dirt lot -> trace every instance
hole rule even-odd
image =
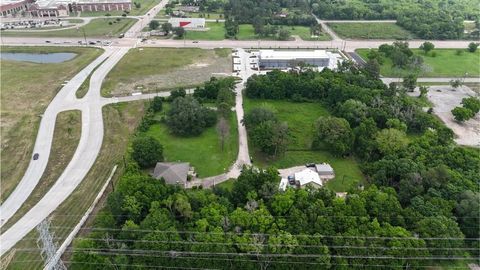
[[[429,86],[428,98],[434,105],[434,112],[447,126],[453,130],[457,137],[455,140],[459,145],[476,146],[480,146],[480,114],[478,114],[473,118],[463,123],[460,123],[454,120],[451,110],[456,107],[459,106],[463,98],[471,96],[479,96],[466,85],[455,90],[452,87],[445,85],[440,86]],[[418,96],[418,88],[412,95]]]
[[[232,64],[229,50],[223,49],[208,50],[192,49],[144,48],[146,49],[134,49],[130,51],[108,75],[102,87],[102,92],[104,96],[124,96],[136,92],[143,92],[143,93],[169,90],[180,87],[190,88],[199,85],[208,80],[213,76],[230,76],[232,71]]]

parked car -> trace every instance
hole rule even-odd
[[[123,33],[122,33],[117,37],[122,38],[126,35]]]
[[[33,156],[33,160],[38,160],[39,156],[38,152],[37,154],[36,152]]]
[[[295,184],[295,180],[294,176],[288,176],[288,181],[290,185],[295,185],[296,183]]]
[[[313,167],[315,167],[315,163],[308,163],[304,165],[308,168]]]

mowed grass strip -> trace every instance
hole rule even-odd
[[[229,168],[234,162],[237,156],[238,150],[238,132],[236,118],[233,111],[229,121],[230,130],[222,152],[220,138],[217,131],[216,126],[206,129],[201,135],[192,137],[180,137],[172,134],[166,124],[160,123],[152,125],[146,134],[151,136],[158,140],[164,147],[164,157],[166,161],[175,162],[177,161],[188,162],[194,167],[200,178],[212,176],[227,172]],[[164,112],[157,114],[157,118],[162,116]],[[168,109],[168,104],[166,104],[164,111]]]
[[[44,32],[33,32],[11,31],[3,31],[1,35],[8,37],[16,36],[21,37],[61,37],[82,38],[84,37],[83,32],[87,37],[91,37],[108,38],[115,37],[119,34],[124,32],[128,30],[137,20],[132,18],[98,18],[91,21],[91,22],[83,26],[78,29],[70,29],[54,31]]]
[[[133,92],[149,92],[170,90],[173,88],[184,87],[188,88],[197,86],[208,80],[216,73],[224,73],[231,74],[232,65],[231,64],[230,49],[223,49],[207,50],[195,48],[185,48],[180,49],[174,48],[139,48],[131,49],[118,63],[107,76],[102,85],[102,96],[123,95]],[[141,86],[141,90],[136,90],[137,86]]]
[[[343,38],[352,39],[400,39],[398,40],[412,39],[415,37],[412,33],[394,23],[328,23],[328,26],[336,33]]]
[[[73,111],[67,111],[59,113],[57,116],[51,151],[47,165],[43,175],[38,184],[35,188],[32,193],[21,207],[9,220],[2,228],[5,231],[19,219],[45,195],[61,174],[71,160],[79,142],[81,133],[81,112],[77,110]]]
[[[244,104],[246,113],[256,107],[264,107],[273,110],[276,114],[279,120],[287,122],[291,135],[291,141],[285,154],[276,158],[267,157],[255,149],[253,145],[249,142],[250,153],[254,158],[254,163],[263,167],[272,166],[279,168],[285,168],[302,165],[311,162],[318,163],[327,162],[335,169],[336,178],[327,182],[326,186],[337,192],[347,191],[353,188],[356,188],[359,183],[364,183],[364,178],[356,161],[352,158],[345,158],[337,157],[326,151],[316,151],[310,150],[311,143],[313,139],[314,128],[314,124],[317,119],[322,116],[328,116],[329,112],[319,103],[301,103],[285,101],[269,100],[259,100],[246,98]]]
[[[32,150],[41,116],[51,100],[60,89],[63,82],[70,79],[101,54],[103,50],[94,48],[56,47],[1,47],[2,52],[44,53],[67,52],[78,53],[76,57],[66,62],[45,64],[16,61],[0,60],[1,68],[0,85],[1,83],[0,99],[1,107],[0,116],[2,120],[0,125],[1,135],[1,155],[6,158],[1,158],[1,190],[0,197],[2,202],[10,194],[22,177],[32,157]]]
[[[210,29],[206,31],[188,31],[184,39],[191,40],[221,40],[225,39],[225,34],[226,34],[223,22],[206,22],[206,28]],[[290,31],[291,35],[295,35],[300,37],[301,39],[306,40],[312,41],[317,40],[329,40],[332,38],[327,34],[322,32],[322,34],[317,37],[311,37],[310,32],[310,28],[305,26],[280,26],[278,27]],[[274,40],[274,37],[263,37],[256,35],[252,24],[240,24],[239,27],[239,32],[237,35],[237,40]]]
[[[60,245],[79,221],[90,206],[107,179],[115,164],[119,165],[113,178],[114,184],[123,172],[124,167],[123,158],[128,145],[129,140],[144,112],[144,101],[134,101],[136,102],[123,103],[105,106],[103,109],[103,117],[105,125],[105,134],[103,144],[100,152],[95,163],[83,181],[67,199],[55,210],[51,216],[51,232],[55,234],[55,241]],[[43,268],[43,263],[36,242],[38,231],[34,230],[15,246],[15,248],[24,250],[17,250],[14,258],[9,266],[9,269],[27,270],[39,269]],[[98,208],[103,206],[104,200],[99,203]],[[71,253],[65,252],[68,260]],[[92,225],[87,223],[87,227]],[[29,263],[24,263],[27,259]],[[107,192],[111,191],[110,187]]]
[[[474,53],[470,53],[466,49],[461,48],[462,53],[457,56],[457,49],[435,49],[431,52],[429,52],[426,56],[423,51],[419,49],[411,49],[415,54],[424,58],[424,67],[419,73],[419,77],[464,77],[468,72],[467,77],[478,77],[480,74],[480,50],[478,50]],[[390,58],[383,58],[386,60],[380,69],[381,75],[389,77],[401,77],[413,72],[409,69],[400,69],[394,67]],[[367,59],[369,49],[359,49],[355,51],[364,59]]]

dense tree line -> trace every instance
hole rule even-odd
[[[465,19],[474,20],[479,15],[479,0],[458,0],[454,1],[442,0],[427,0],[423,1],[409,0],[396,1],[392,0],[386,0],[382,1],[374,0],[355,0],[345,1],[323,0],[313,0],[311,3],[312,10],[318,16],[325,19],[365,20],[384,19],[397,19],[402,15],[410,11],[416,11],[420,10],[431,11],[444,10],[454,12]]]
[[[441,209],[425,211],[444,215],[458,223],[464,234],[468,234],[466,226],[456,214],[455,209],[467,192],[471,191],[478,195],[480,164],[479,151],[457,146],[453,141],[453,132],[431,114],[423,111],[406,93],[404,89],[393,84],[386,86],[380,81],[355,68],[340,67],[341,71],[336,72],[325,70],[319,73],[309,70],[302,72],[289,72],[273,71],[263,75],[254,75],[247,81],[245,94],[250,98],[273,99],[292,99],[297,95],[318,102],[329,109],[338,118],[320,118],[318,121],[312,146],[316,149],[319,145],[338,155],[355,155],[363,161],[363,170],[370,182],[379,186],[395,188],[399,194],[399,199],[406,208],[418,200],[433,205],[442,205]],[[423,134],[418,139],[408,139],[405,132]],[[466,102],[475,109],[477,102]],[[469,236],[478,237],[478,233]],[[419,220],[413,220],[412,225]]]
[[[310,14],[307,2],[303,0],[295,1],[265,0],[229,0],[225,6],[225,14],[226,18],[231,18],[241,24],[244,23],[251,23],[260,22],[264,25],[270,24],[271,25],[300,25],[309,26],[316,23],[315,18]],[[289,8],[288,15],[284,16],[277,16],[282,13],[282,8]]]
[[[454,211],[451,202],[442,201],[432,193],[428,198],[418,197],[407,207],[403,207],[394,188],[378,188],[374,185],[363,191],[357,190],[351,192],[346,199],[339,199],[329,189],[289,189],[285,192],[278,192],[278,172],[273,169],[263,170],[244,168],[242,173],[231,189],[216,188],[212,190],[184,190],[152,178],[131,164],[121,179],[116,189],[109,197],[106,207],[96,219],[95,226],[89,234],[75,242],[71,269],[131,269],[137,267],[189,267],[231,269],[295,269],[306,265],[308,269],[367,269],[380,266],[400,268],[419,269],[424,265],[430,265],[435,257],[460,257],[465,255],[467,241],[457,224],[451,217],[451,212],[456,211],[469,218],[478,208],[478,194],[468,192],[462,195],[460,202]],[[470,226],[476,224],[467,218]]]
[[[478,18],[480,2],[477,0],[471,1],[467,0],[459,1],[434,0],[420,1],[409,0],[401,1],[379,1],[363,0],[341,1],[334,1],[314,0],[311,5],[314,13],[318,16],[325,19],[371,20],[374,19],[397,19],[397,24],[414,33],[419,37],[425,39],[459,39],[464,37],[464,27],[463,20],[474,20]]]

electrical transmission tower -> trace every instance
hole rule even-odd
[[[48,270],[67,270],[61,259],[56,257],[56,253],[57,249],[55,244],[53,240],[55,236],[49,230],[50,222],[44,219],[36,228],[39,234],[39,238],[37,240],[37,246],[42,249],[41,254],[43,259]]]

